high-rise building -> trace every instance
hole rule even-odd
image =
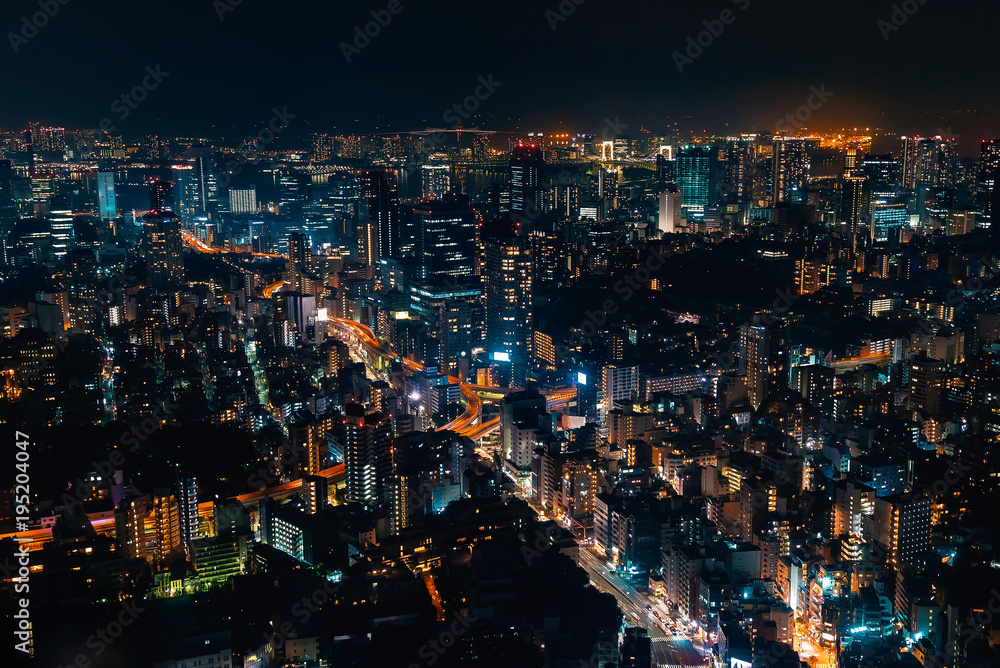
[[[149,183],[150,210],[155,211],[173,211],[174,207],[174,197],[173,182],[155,179]]]
[[[841,211],[840,220],[846,224],[849,233],[853,235],[859,234],[866,220],[867,203],[866,190],[867,177],[860,175],[845,176],[841,204]]]
[[[8,231],[17,217],[13,191],[14,174],[11,161],[7,160],[0,160],[0,231]]]
[[[392,473],[391,443],[393,432],[391,417],[378,413],[365,415],[363,406],[349,403],[345,408],[345,414],[340,425],[336,429],[338,438],[343,445],[346,469],[346,498],[370,509],[378,508],[383,504],[385,487]]]
[[[676,185],[671,183],[666,185],[664,190],[659,193],[659,201],[658,228],[662,234],[671,234],[677,231],[682,222],[682,196]]]
[[[194,477],[178,470],[176,480],[176,495],[182,544],[186,554],[191,558],[191,545],[199,536],[199,524],[197,490],[197,482]]]
[[[475,240],[476,230],[475,217],[469,205],[468,198],[463,195],[447,195],[444,199],[422,202],[415,206],[412,213],[418,241],[418,257],[422,258],[424,277],[435,275],[472,276],[475,272]]]
[[[287,246],[287,271],[285,279],[288,286],[288,290],[292,292],[303,292],[303,276],[310,274],[312,258],[312,244],[309,236],[301,232],[293,232],[288,235]]]
[[[874,155],[862,158],[860,173],[867,177],[868,191],[872,199],[893,199],[899,196],[902,183],[902,165],[900,161],[890,155]]]
[[[449,280],[429,280],[409,286],[412,303],[411,314],[417,314],[439,342],[439,361],[443,370],[458,376],[457,369],[462,359],[470,360],[472,348],[481,344],[484,316],[481,298],[484,291],[478,282],[454,284]]]
[[[231,214],[254,214],[258,212],[256,187],[252,187],[247,189],[231,189],[229,192],[229,209]]]
[[[876,200],[871,203],[871,237],[873,241],[880,242],[892,240],[898,240],[899,232],[907,226],[908,220],[907,209],[905,203]]]
[[[524,390],[507,395],[500,401],[500,421],[501,443],[505,466],[514,473],[530,470],[532,452],[534,444],[533,432],[545,421],[541,416],[547,416],[545,396],[541,395],[533,385]]]
[[[422,197],[427,199],[436,200],[444,199],[445,195],[451,193],[451,169],[449,165],[429,165],[422,165],[421,174]]]
[[[186,225],[197,219],[210,219],[218,213],[218,186],[214,148],[209,147],[193,146],[188,148],[182,161],[172,166],[173,181],[175,185],[175,205],[170,209],[177,212]]]
[[[905,494],[874,499],[874,514],[875,540],[887,549],[887,561],[896,567],[912,563],[921,555],[930,549],[931,541],[931,497],[925,494]]]
[[[809,172],[809,148],[807,140],[800,138],[782,138],[775,139],[773,158],[774,162],[772,192],[772,204],[787,202],[794,203],[805,203],[805,187]]]
[[[183,247],[179,217],[169,211],[152,211],[144,216],[144,255],[147,267],[147,277],[149,284],[154,287],[181,284],[184,280]]]
[[[1000,172],[1000,141],[989,139],[982,142],[981,147],[980,160],[977,173],[977,201],[979,209],[986,217],[992,220],[992,206],[994,198],[996,180]],[[0,166],[0,188],[2,188],[2,166]],[[0,197],[0,206],[2,206],[2,197]]]
[[[377,233],[379,258],[397,258],[400,252],[401,223],[395,173],[380,171],[364,171],[359,176],[360,191],[363,208],[367,210],[359,218],[373,220]]]
[[[515,386],[523,386],[526,368],[531,356],[532,334],[532,323],[533,265],[529,237],[501,237],[488,240],[486,244],[486,261],[484,274],[486,299],[486,340],[487,352],[499,361],[511,363],[510,383]]]
[[[752,323],[740,327],[740,372],[745,374],[749,401],[756,410],[769,396],[788,387],[790,371],[790,360],[787,322],[779,319],[770,322],[771,318],[756,314]]]
[[[621,366],[609,365],[602,369],[601,387],[604,398],[604,416],[614,409],[614,403],[629,402],[638,396],[639,384],[638,366]]]
[[[110,221],[117,217],[117,210],[114,173],[110,172],[100,172],[97,177],[98,205],[98,212],[99,218],[103,221]]]
[[[527,143],[519,142],[511,150],[510,169],[511,178],[510,185],[510,212],[533,221],[543,210],[543,195],[544,161],[541,148],[535,143]]]
[[[679,151],[677,159],[677,185],[680,190],[682,199],[682,207],[685,211],[690,210],[698,212],[703,211],[705,207],[715,204],[717,186],[716,181],[716,161],[715,152],[712,147],[698,146],[686,146]]]

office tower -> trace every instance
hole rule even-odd
[[[772,192],[772,205],[785,202],[798,203],[805,203],[805,187],[809,172],[809,149],[807,140],[799,138],[776,138],[773,157],[774,162]]]
[[[98,205],[98,217],[103,221],[110,221],[117,217],[117,209],[115,189],[115,179],[113,172],[100,172],[97,177]]]
[[[368,266],[373,267],[377,266],[381,258],[379,251],[379,243],[377,223],[371,220],[362,220],[357,224],[358,236],[358,261]]]
[[[496,358],[511,364],[511,374],[501,373],[513,386],[523,386],[526,368],[531,356],[532,328],[533,263],[531,255],[530,239],[526,237],[501,237],[488,240],[485,247],[486,337],[486,352]]]
[[[229,209],[231,214],[255,214],[258,210],[256,188],[252,187],[248,189],[231,189],[229,192]]]
[[[172,182],[155,179],[150,182],[149,186],[150,208],[153,211],[172,211],[174,208],[174,194]]]
[[[924,494],[905,494],[882,498],[876,497],[874,501],[874,539],[887,549],[887,561],[897,567],[911,563],[931,548],[931,496]]]
[[[677,185],[680,191],[682,199],[682,208],[686,211],[702,212],[705,207],[715,204],[717,187],[716,180],[716,161],[715,150],[711,147],[693,146],[686,146],[679,151],[677,159]]]
[[[510,185],[510,212],[533,221],[543,210],[542,194],[543,196],[544,164],[541,148],[535,143],[528,144],[520,142],[511,150],[510,169],[511,178]]]
[[[438,200],[444,199],[445,195],[451,192],[451,168],[447,165],[423,165],[421,171],[422,193],[422,197],[427,199]]]
[[[154,211],[144,215],[144,257],[147,267],[147,278],[150,286],[157,287],[180,284],[184,282],[183,248],[179,217],[169,211]]]
[[[752,323],[740,327],[740,372],[745,374],[749,400],[756,410],[770,395],[787,389],[789,381],[789,347],[787,322],[756,314]]]
[[[34,215],[37,217],[43,217],[49,213],[52,199],[56,193],[56,187],[57,175],[50,172],[33,172],[30,177],[31,195]]]
[[[73,225],[74,219],[72,211],[65,209],[52,210],[48,216],[51,228],[53,247],[53,252],[56,258],[63,258],[68,251],[73,237]]]
[[[424,277],[435,275],[472,276],[475,272],[474,264],[476,251],[475,240],[476,231],[475,216],[465,195],[447,195],[445,199],[422,202],[415,206],[412,213],[418,240],[418,257],[422,258]]]
[[[192,216],[196,218],[212,218],[217,211],[218,201],[218,192],[215,156],[215,150],[210,147],[189,147],[185,156],[188,163],[192,168],[189,195],[191,199]]]
[[[860,172],[867,178],[868,188],[871,198],[884,200],[893,199],[899,196],[902,183],[902,163],[890,155],[881,155],[879,156],[868,156],[862,159]]]
[[[288,290],[292,292],[303,292],[303,276],[311,272],[312,252],[311,239],[305,233],[293,232],[288,235],[287,244],[287,271],[285,281],[288,285]]]
[[[671,234],[677,231],[682,224],[682,196],[676,185],[671,183],[666,185],[664,190],[659,195],[658,229],[664,234]]]
[[[725,181],[725,187],[722,192],[724,202],[732,204],[744,204],[749,202],[751,177],[754,170],[756,135],[742,135],[727,140],[721,158]]]
[[[977,203],[979,209],[988,219],[992,220],[992,206],[995,199],[995,185],[997,177],[1000,172],[1000,141],[991,139],[982,141],[980,159],[977,174]],[[2,163],[0,163],[0,190],[3,186],[2,181]],[[0,207],[3,206],[2,194],[0,194]]]
[[[457,375],[462,360],[471,360],[472,348],[481,344],[483,331],[484,311],[482,305],[483,288],[478,282],[453,284],[450,279],[424,281],[410,286],[410,294],[412,302],[411,315],[415,313],[439,341],[439,361],[443,371]]]
[[[638,366],[621,367],[609,364],[602,369],[601,387],[604,399],[604,416],[614,409],[616,403],[630,402],[637,397],[639,384]]]
[[[392,419],[380,413],[365,415],[363,406],[349,403],[345,408],[345,415],[337,429],[344,451],[346,470],[346,499],[359,503],[370,509],[376,509],[383,504],[384,489],[392,472],[391,447],[392,435]]]
[[[852,235],[857,235],[866,221],[867,201],[867,191],[866,187],[867,179],[863,174],[854,176],[845,176],[841,201],[841,209],[840,220],[847,225],[848,232]]]
[[[903,187],[915,192],[923,188],[944,187],[954,187],[955,171],[958,165],[957,146],[957,138],[936,137],[903,137]]]
[[[0,232],[9,231],[17,217],[13,191],[14,173],[10,160],[0,160]]]
[[[876,200],[871,203],[871,239],[877,243],[892,240],[898,240],[900,231],[907,226],[908,221],[907,208],[904,203]]]
[[[359,174],[360,196],[367,210],[365,215],[358,216],[362,219],[370,219],[375,225],[378,241],[378,258],[395,258],[399,256],[400,250],[401,223],[396,178],[395,173],[380,171],[366,171]]]

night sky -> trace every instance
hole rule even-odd
[[[995,73],[998,4],[909,0],[914,14],[885,40],[877,21],[891,19],[893,3],[867,0],[792,3],[772,0],[714,0],[707,2],[614,2],[607,0],[562,1],[574,13],[550,27],[560,0],[484,2],[398,0],[403,8],[348,64],[339,44],[354,40],[354,28],[372,20],[370,11],[386,10],[387,1],[302,3],[265,0],[177,0],[158,2],[69,0],[15,55],[8,32],[21,30],[21,17],[39,11],[37,0],[7,0],[0,11],[5,43],[0,48],[0,125],[20,129],[30,120],[73,127],[97,127],[115,99],[142,81],[145,67],[158,65],[170,75],[117,127],[125,136],[187,134],[223,138],[254,133],[269,121],[273,106],[297,115],[281,141],[291,142],[312,132],[385,132],[448,126],[441,115],[475,90],[478,77],[492,75],[501,85],[464,125],[499,130],[566,130],[599,132],[607,119],[618,117],[633,133],[641,126],[660,133],[676,122],[682,130],[774,130],[777,120],[808,100],[811,86],[824,86],[833,94],[808,123],[814,130],[871,124],[902,133],[933,134],[941,128],[962,136],[965,153],[982,137],[1000,135],[997,121],[1000,96]],[[680,74],[673,55],[727,9],[733,21]],[[219,19],[220,6],[239,1]]]

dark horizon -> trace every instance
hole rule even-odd
[[[902,134],[932,135],[943,129],[963,137],[963,154],[980,139],[1000,136],[1000,94],[991,83],[985,49],[1000,13],[997,7],[976,7],[976,21],[941,4],[843,2],[834,16],[811,4],[796,9],[763,0],[733,0],[689,7],[621,11],[598,0],[575,2],[542,4],[516,0],[479,17],[459,3],[441,3],[432,9],[400,1],[395,15],[382,3],[345,8],[323,7],[292,11],[273,3],[183,0],[153,18],[146,7],[116,0],[98,14],[68,1],[28,41],[12,36],[24,32],[22,17],[38,12],[38,3],[17,1],[5,11],[7,89],[19,92],[0,103],[0,124],[15,130],[31,121],[76,128],[97,128],[115,100],[141,82],[148,65],[169,74],[116,128],[123,135],[241,136],[266,122],[273,106],[298,116],[288,136],[409,131],[450,126],[442,117],[451,106],[473,94],[482,76],[501,83],[461,124],[484,129],[598,131],[608,117],[661,134],[676,125],[684,132],[772,132],[780,119],[807,101],[811,87],[824,87],[833,94],[808,121],[813,130],[874,126]],[[386,22],[367,43],[355,35],[374,17]],[[119,39],[152,22],[156,27],[136,39]]]

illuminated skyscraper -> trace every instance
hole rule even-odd
[[[899,197],[902,180],[902,163],[890,155],[866,156],[861,162],[861,171],[868,179],[868,190],[873,199],[890,199]]]
[[[97,184],[99,209],[98,213],[99,217],[102,221],[110,221],[117,217],[117,210],[114,173],[110,172],[99,172],[97,180]]]
[[[511,154],[510,167],[511,178],[510,187],[510,209],[512,213],[532,221],[543,211],[543,204],[542,197],[543,193],[542,184],[544,177],[544,161],[540,147],[536,143],[527,144],[522,142],[513,147]]]
[[[531,357],[532,334],[532,305],[533,265],[529,238],[525,237],[491,238],[486,244],[486,262],[484,275],[486,298],[486,345],[488,354],[502,356],[512,364],[510,383],[516,386],[523,386],[527,364]]]
[[[229,207],[230,213],[237,214],[253,214],[257,213],[257,195],[255,187],[247,189],[231,189],[229,192]]]
[[[705,207],[715,204],[717,186],[716,181],[716,167],[715,152],[711,147],[695,146],[686,146],[679,151],[677,159],[677,185],[681,193],[682,201],[682,207],[685,211],[690,210],[698,212],[703,211]]]
[[[659,195],[659,201],[658,228],[662,234],[670,234],[676,232],[678,227],[683,224],[682,215],[682,195],[675,184],[667,184],[664,189]]]
[[[335,428],[339,441],[343,444],[346,469],[346,499],[359,503],[370,509],[375,509],[383,504],[385,487],[392,473],[392,458],[390,446],[392,439],[392,418],[378,413],[365,415],[363,406],[348,403],[341,424]]]
[[[904,203],[890,202],[882,200],[875,200],[871,206],[871,237],[873,241],[880,242],[898,239],[899,231],[906,227],[908,219],[907,208]]]
[[[303,292],[303,276],[311,271],[312,251],[312,243],[308,235],[300,232],[293,232],[288,235],[287,244],[287,273],[285,278],[289,292]]]
[[[363,208],[368,208],[358,218],[372,220],[376,226],[378,241],[378,257],[395,258],[399,256],[400,248],[400,214],[395,173],[380,171],[366,171],[359,175],[360,192]]]
[[[178,190],[178,212],[186,224],[198,218],[212,218],[218,213],[218,189],[215,156],[215,151],[212,147],[192,146],[186,151],[184,164],[173,167]]]
[[[844,177],[843,191],[841,201],[841,213],[840,218],[847,226],[849,234],[857,235],[865,222],[867,207],[866,185],[867,177],[859,174]]]
[[[150,202],[150,209],[154,211],[173,211],[174,207],[174,193],[172,181],[162,181],[157,179],[150,182],[149,188]]]
[[[986,217],[992,219],[992,208],[995,196],[995,185],[997,177],[1000,172],[1000,141],[991,139],[982,141],[979,165],[977,175],[977,201],[979,209]],[[2,188],[2,176],[0,176],[0,188]],[[2,198],[0,198],[0,206],[2,206]]]
[[[796,203],[805,203],[805,187],[809,172],[809,149],[807,140],[799,138],[779,138],[775,140],[772,197],[772,204],[787,202]]]
[[[431,275],[472,276],[475,272],[475,217],[468,205],[468,198],[461,195],[449,195],[443,201],[437,200],[419,203],[413,209],[414,226],[418,241],[418,257],[422,258],[424,278]]]
[[[154,211],[144,216],[144,256],[147,267],[147,278],[150,286],[157,287],[180,284],[184,282],[183,249],[179,217],[168,211]]]
[[[421,170],[422,190],[422,196],[425,198],[438,200],[443,199],[445,195],[451,192],[451,179],[450,174],[451,168],[447,165],[424,165]]]
[[[789,383],[790,363],[787,321],[779,320],[772,322],[759,314],[754,316],[752,323],[740,327],[740,372],[745,374],[749,400],[756,410],[770,395],[788,388]]]

